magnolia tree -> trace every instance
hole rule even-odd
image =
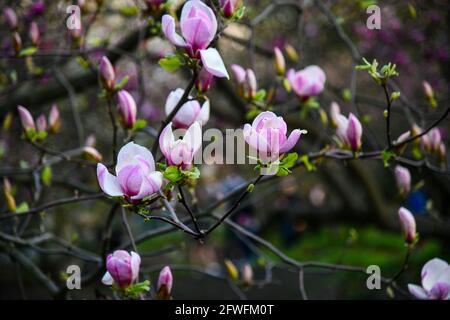
[[[402,41],[391,29],[409,32],[410,24],[424,47],[425,28],[446,26],[439,14],[440,3],[398,9],[394,2],[381,5],[379,29],[363,25],[368,18],[364,3],[333,5],[327,1],[162,1],[45,1],[16,1],[2,7],[1,110],[3,121],[0,150],[4,200],[1,204],[0,240],[2,272],[15,280],[1,277],[2,285],[24,297],[36,297],[28,288],[35,288],[41,298],[168,299],[193,295],[207,297],[208,281],[200,280],[209,276],[223,282],[237,298],[246,298],[247,293],[273,286],[298,292],[298,298],[307,299],[315,279],[340,273],[355,273],[350,279],[370,293],[377,288],[385,298],[450,299],[450,268],[444,256],[424,255],[420,262],[411,264],[411,257],[420,253],[428,237],[448,243],[450,234],[447,200],[449,188],[446,147],[448,119],[448,72],[441,67],[448,63],[448,42],[442,39],[439,58],[416,57],[428,70],[421,74],[419,65],[409,78],[410,66],[393,51]],[[314,262],[293,258],[279,243],[266,241],[263,226],[286,218],[295,215],[290,228],[274,232],[281,238],[292,232],[295,219],[303,221],[297,235],[311,232],[306,223],[374,223],[387,232],[401,234],[403,244],[391,258],[398,272],[391,274],[379,268],[376,255],[361,251],[369,263],[356,265],[330,262],[326,256]],[[357,18],[342,19],[354,6],[361,12]],[[194,286],[185,280],[193,273],[201,274]],[[434,193],[418,205],[418,192]],[[414,18],[435,15],[423,26]],[[325,291],[314,290],[314,298],[326,298]],[[298,280],[276,276],[280,269]],[[413,282],[402,280],[407,268]],[[414,21],[402,25],[405,13]],[[426,50],[435,45],[430,35]],[[390,45],[376,38],[389,37]],[[403,68],[407,76],[402,85]]]

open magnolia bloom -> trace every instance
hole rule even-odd
[[[121,288],[125,288],[129,287],[132,283],[136,281],[138,277],[141,260],[140,256],[135,252],[128,253],[127,251],[122,250],[118,250],[113,253],[108,255],[106,261],[106,265],[107,271],[102,279],[102,283],[106,285],[111,285],[115,284]]]
[[[360,122],[354,114],[350,112],[348,118],[341,114],[336,115],[337,126],[336,133],[339,139],[343,145],[343,147],[348,148],[354,151],[358,151],[361,147],[362,143],[361,139],[362,137],[362,126]]]
[[[421,275],[422,281],[422,287],[412,284],[408,284],[408,288],[410,292],[414,296],[419,299],[442,300],[450,300],[450,267],[448,263],[438,258],[434,258],[426,263],[422,269]]]
[[[287,77],[293,90],[296,94],[300,98],[305,100],[312,96],[315,96],[319,94],[323,91],[326,79],[326,76],[323,70],[318,66],[313,65],[307,67],[304,69],[296,72],[295,70],[291,69],[287,72]]]
[[[154,159],[150,151],[146,148],[136,144],[134,142],[130,142],[122,147],[118,155],[116,169],[116,176],[110,174],[105,166],[100,163],[97,166],[97,176],[100,187],[108,195],[114,197],[124,196],[128,200],[141,200],[152,195],[160,190],[162,183],[162,173],[155,170],[155,166]]]
[[[199,102],[195,100],[191,100],[186,102],[180,109],[174,117],[173,122],[174,127],[186,129],[190,127],[193,123],[198,121],[203,125],[205,125],[209,119],[210,111],[210,105],[209,100],[206,100],[201,107]],[[165,111],[167,116],[171,113],[181,99],[185,91],[180,88],[176,90],[171,92],[168,97],[166,101],[165,107]],[[191,99],[192,97],[188,97]]]
[[[177,166],[184,170],[188,169],[192,166],[194,154],[201,148],[202,142],[202,130],[200,125],[198,122],[194,122],[187,130],[182,139],[175,140],[175,138],[172,129],[172,123],[170,123],[165,127],[160,136],[159,142],[160,148],[167,161],[170,166]]]
[[[264,162],[277,160],[279,156],[287,152],[293,148],[299,139],[301,135],[307,133],[307,130],[294,129],[287,138],[287,125],[281,116],[276,116],[273,112],[267,111],[259,114],[254,120],[252,124],[245,124],[243,131],[244,138],[251,148],[257,151],[260,160]]]
[[[162,17],[162,30],[169,41],[176,46],[185,50],[193,58],[200,58],[205,69],[211,74],[217,77],[224,77],[229,78],[227,70],[219,53],[215,48],[207,48],[215,37],[217,30],[217,21],[213,11],[204,2],[197,0],[190,0],[185,3],[182,10],[180,21],[181,37],[176,31],[174,18],[167,14]]]

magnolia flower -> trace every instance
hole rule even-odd
[[[313,65],[314,66],[309,66],[302,70],[296,72],[295,70],[291,69],[287,72],[287,78],[289,81],[292,88],[298,97],[305,100],[312,96],[315,96],[319,94],[323,91],[326,79],[326,76],[324,72],[320,67]]]
[[[360,149],[361,145],[362,127],[360,122],[357,117],[350,113],[348,118],[347,118],[341,114],[337,116],[337,128],[336,133],[341,142],[344,146],[351,149],[351,150],[356,151]]]
[[[183,48],[193,58],[200,58],[205,69],[210,73],[217,77],[229,77],[222,59],[216,49],[212,48],[207,49],[217,33],[217,21],[213,11],[204,3],[198,0],[190,0],[185,3],[182,10],[180,21],[181,36],[175,31],[175,21],[173,17],[167,14],[162,17],[162,29],[165,35],[171,43],[178,47]]]
[[[203,125],[205,125],[209,119],[210,111],[210,105],[209,100],[205,100],[205,101],[201,107],[199,102],[195,100],[190,100],[185,103],[179,110],[176,114],[173,119],[173,123],[174,127],[186,129],[191,126],[195,122],[199,122]],[[183,89],[179,88],[171,92],[168,97],[166,101],[165,108],[166,115],[169,115],[175,108],[185,92]],[[193,99],[190,95],[188,99]]]
[[[274,63],[277,74],[277,75],[282,76],[285,74],[286,70],[286,62],[282,52],[278,47],[275,47],[274,50],[275,60],[274,58]]]
[[[246,72],[245,69],[238,65],[234,64],[230,66],[232,70],[237,83],[240,85],[245,83],[246,76]]]
[[[439,128],[432,128],[428,133],[423,136],[422,135],[421,141],[425,149],[430,152],[434,152],[438,153],[439,151],[442,140],[442,137]]]
[[[210,88],[214,78],[214,75],[210,73],[204,68],[202,68],[196,80],[195,84],[196,88],[199,92],[203,93],[207,92]]]
[[[397,165],[395,168],[395,175],[397,186],[399,190],[402,195],[406,195],[410,192],[411,186],[411,175],[409,170],[403,166]]]
[[[202,142],[202,132],[200,124],[198,122],[194,122],[187,130],[183,138],[175,141],[175,138],[172,129],[172,123],[169,123],[163,130],[159,139],[159,145],[161,150],[169,165],[174,166],[178,166],[184,170],[191,167],[195,153],[201,148]]]
[[[121,288],[125,288],[129,287],[132,283],[136,281],[138,277],[141,260],[140,255],[132,251],[129,253],[123,250],[118,250],[113,253],[108,255],[106,261],[106,265],[107,271],[102,279],[102,283],[106,285],[111,285],[115,284]]]
[[[111,63],[107,57],[103,56],[100,61],[99,70],[101,82],[105,89],[110,91],[114,89],[115,83],[115,79],[116,77],[114,69]]]
[[[125,90],[120,90],[118,93],[118,103],[119,101],[118,110],[121,121],[125,128],[131,129],[136,122],[136,118],[137,110],[136,103],[133,97]]]
[[[157,291],[158,299],[162,300],[166,300],[170,299],[173,282],[173,276],[171,270],[169,266],[165,266],[161,271],[159,275],[157,286]]]
[[[403,207],[401,207],[398,212],[399,217],[400,221],[400,224],[404,234],[406,243],[410,244],[414,243],[414,242],[416,238],[416,223],[414,217],[410,211]]]
[[[36,128],[34,120],[32,116],[28,110],[24,107],[22,106],[18,106],[18,110],[21,123],[24,130],[25,131],[27,131],[31,129],[36,130]]]
[[[340,108],[337,102],[333,101],[330,106],[330,110],[331,122],[334,127],[338,127],[339,117],[341,114]]]
[[[246,71],[245,82],[247,94],[250,99],[253,99],[255,96],[257,92],[258,86],[255,73],[254,72],[252,69],[247,69]]]
[[[96,163],[100,162],[102,159],[103,158],[101,154],[98,150],[91,146],[84,146],[82,150],[83,154],[82,154],[86,159]]]
[[[54,104],[51,109],[50,112],[48,120],[49,128],[50,132],[55,133],[57,133],[60,129],[61,123],[59,110],[56,104]]]
[[[45,115],[41,114],[37,119],[36,121],[36,125],[37,129],[39,132],[43,132],[47,130],[47,123]]]
[[[3,10],[3,14],[8,25],[9,25],[10,29],[14,30],[17,29],[18,25],[18,20],[17,16],[15,12],[12,8],[8,7],[5,7]]]
[[[411,294],[419,299],[442,300],[450,300],[450,267],[448,263],[438,258],[434,258],[426,263],[422,269],[421,274],[422,286],[412,284],[408,284],[408,288]]]
[[[97,166],[97,176],[100,187],[106,194],[112,197],[124,196],[128,200],[134,201],[143,199],[154,194],[160,190],[162,183],[162,173],[155,170],[154,158],[149,150],[132,142],[130,142],[122,147],[117,158],[117,164],[115,168],[116,176],[110,174],[105,166],[100,163]]]
[[[251,69],[245,69],[238,65],[234,64],[231,67],[235,78],[238,85],[239,94],[246,97],[246,98],[253,99],[257,93],[258,87],[257,80],[254,71]]]
[[[36,46],[39,44],[40,38],[40,33],[39,28],[36,22],[34,21],[30,23],[29,36],[33,45]]]
[[[251,148],[258,151],[262,161],[270,160],[269,161],[276,160],[281,155],[287,152],[293,148],[299,139],[301,135],[307,133],[307,130],[294,129],[287,138],[287,126],[282,117],[277,117],[273,112],[267,111],[259,114],[254,120],[252,124],[245,124],[243,131],[244,138]]]
[[[226,18],[228,18],[232,17],[236,9],[238,0],[220,0],[220,4],[223,14]]]

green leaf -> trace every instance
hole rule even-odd
[[[381,153],[383,154],[381,154],[384,165],[384,167],[388,167],[389,166],[389,162],[391,158],[395,156],[395,153],[391,151],[386,150]]]
[[[195,166],[192,170],[188,171],[181,171],[182,175],[187,178],[190,179],[194,180],[199,179],[200,176],[200,172],[198,168],[196,167]]]
[[[88,69],[89,65],[89,61],[80,56],[77,56],[76,58],[76,62],[84,69]]]
[[[252,120],[260,113],[262,113],[260,112],[262,111],[257,108],[251,108],[248,112],[247,110],[246,116],[245,116],[247,120]]]
[[[48,186],[51,184],[52,176],[52,171],[50,166],[45,166],[41,173],[41,178],[44,185]]]
[[[266,96],[266,91],[263,89],[262,89],[258,91],[255,96],[253,100],[257,102],[259,102],[263,101]]]
[[[292,88],[290,83],[288,79],[286,78],[284,78],[282,82],[283,84],[284,89],[289,93],[291,92]]]
[[[164,177],[168,180],[175,183],[179,181],[182,177],[180,170],[175,166],[171,166],[167,167],[164,173]]]
[[[17,213],[23,213],[29,211],[29,207],[27,203],[25,202],[23,202],[17,207],[16,212]]]
[[[149,291],[150,289],[150,283],[148,280],[142,281],[144,282],[134,284],[129,287],[125,290],[125,296],[131,298],[137,299],[140,295],[145,293]]]
[[[32,55],[37,52],[38,48],[36,47],[27,47],[29,48],[22,49],[19,53],[19,57],[31,56]]]
[[[235,14],[235,19],[239,20],[242,19],[245,13],[246,8],[245,6],[241,6],[243,7],[239,8]]]
[[[165,71],[170,72],[174,72],[180,68],[182,64],[181,63],[179,56],[175,55],[172,55],[168,56],[159,60],[159,64]]]
[[[289,169],[290,168],[292,168],[296,163],[298,159],[298,154],[295,152],[291,152],[293,153],[288,153],[288,154],[284,156],[281,162],[281,166],[282,166]]]
[[[125,6],[121,8],[120,9],[120,13],[125,16],[133,16],[135,15],[139,12],[139,8],[136,6]]]
[[[122,89],[127,84],[129,80],[129,76],[127,75],[128,76],[124,76],[118,84],[116,85],[115,90],[118,91]]]
[[[351,101],[352,97],[352,94],[350,89],[347,88],[342,90],[342,95],[343,99],[347,102]]]
[[[144,119],[137,119],[137,120],[134,125],[132,129],[133,130],[139,130],[145,128],[147,125],[147,121]]]
[[[305,166],[308,171],[312,171],[315,170],[315,166],[314,164],[310,162],[308,155],[303,155],[300,159],[301,161]]]

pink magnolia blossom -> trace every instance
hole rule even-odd
[[[238,84],[242,84],[245,82],[246,76],[246,70],[240,66],[236,64],[230,65],[233,72],[235,79]]]
[[[9,27],[13,30],[17,29],[18,25],[18,19],[16,14],[14,10],[10,7],[5,7],[3,10],[3,14],[6,21]]]
[[[438,258],[434,258],[426,263],[422,269],[421,274],[421,282],[422,286],[412,284],[408,284],[408,288],[411,294],[419,299],[436,300],[450,300],[450,267],[448,263],[443,260]]]
[[[40,33],[39,28],[36,22],[34,21],[30,23],[29,35],[30,39],[33,45],[36,46],[39,44],[40,40]]]
[[[270,160],[269,161],[276,160],[281,155],[287,152],[293,148],[299,139],[301,135],[307,133],[307,130],[294,129],[287,138],[287,125],[281,116],[276,116],[273,112],[267,111],[259,114],[254,120],[252,124],[245,124],[243,131],[244,138],[251,148],[258,151],[262,161]]]
[[[118,250],[107,256],[106,263],[107,272],[105,274],[102,279],[103,284],[107,285],[111,285],[115,284],[122,288],[128,288],[131,284],[137,280],[139,273],[141,259],[138,253],[132,251],[129,253],[123,250]]]
[[[193,58],[200,58],[205,69],[210,73],[217,77],[224,77],[229,78],[227,71],[218,51],[214,48],[207,48],[215,37],[217,30],[217,21],[213,11],[206,4],[199,0],[189,0],[184,4],[181,15],[180,22],[181,36],[176,32],[175,25],[175,21],[173,17],[167,14],[162,17],[162,29],[165,35],[172,44],[185,50]]]
[[[312,96],[315,96],[319,94],[323,91],[326,80],[326,76],[323,70],[318,66],[313,65],[307,67],[304,69],[296,72],[295,70],[291,69],[287,72],[287,77],[293,90],[296,94],[300,98],[305,100]]]
[[[61,123],[59,110],[56,104],[54,104],[51,109],[50,112],[48,120],[49,128],[52,133],[57,133],[60,129]]]
[[[157,290],[158,296],[159,299],[164,300],[170,299],[173,283],[173,276],[171,270],[169,266],[165,266],[161,271],[159,275],[157,286]]]
[[[196,152],[201,148],[202,142],[202,130],[200,125],[198,122],[194,122],[187,130],[183,138],[176,141],[172,129],[172,123],[169,123],[163,130],[160,136],[159,143],[160,148],[169,165],[173,166],[177,166],[184,170],[190,168],[193,162],[193,158]]]
[[[337,102],[333,101],[330,106],[330,110],[331,122],[334,127],[337,127],[338,125],[339,117],[341,114],[340,108]]]
[[[31,129],[36,130],[36,128],[34,120],[32,116],[28,110],[24,107],[22,106],[18,106],[18,110],[21,123],[24,130],[27,131]]]
[[[100,78],[105,89],[110,90],[114,89],[116,76],[115,73],[114,69],[111,63],[107,57],[103,56],[100,61],[100,62],[99,68]]]
[[[348,118],[347,118],[341,114],[337,116],[337,126],[336,133],[338,137],[342,143],[344,147],[349,148],[354,151],[358,151],[361,147],[362,127],[360,122],[354,114],[350,113]]]
[[[226,18],[228,18],[232,17],[236,10],[238,0],[220,0],[220,3],[223,14]]]
[[[409,170],[403,166],[397,165],[395,168],[395,174],[397,186],[399,190],[402,195],[406,195],[410,192],[411,186],[411,175]]]
[[[38,130],[40,132],[46,131],[47,129],[47,121],[45,115],[41,114],[36,120],[37,131]]]
[[[214,75],[210,73],[204,68],[202,68],[199,74],[195,84],[197,90],[202,93],[206,93],[210,88],[214,79]]]
[[[403,231],[405,238],[405,242],[409,244],[415,243],[414,242],[416,238],[416,224],[415,219],[411,212],[405,208],[401,207],[398,212],[401,227]]]
[[[434,152],[438,153],[439,151],[442,140],[442,136],[439,128],[432,128],[428,133],[423,136],[422,135],[421,141],[425,149],[430,152]]]
[[[205,125],[209,119],[210,113],[210,105],[209,100],[205,101],[201,107],[199,102],[195,100],[190,100],[185,103],[176,114],[173,120],[173,126],[176,128],[181,128],[186,129],[190,127],[193,123],[198,121],[203,125]],[[174,109],[182,97],[185,91],[180,88],[171,92],[168,97],[166,101],[165,108],[166,115],[169,115]],[[190,99],[193,97],[189,97]]]
[[[231,67],[240,92],[247,98],[252,99],[254,98],[256,94],[258,89],[258,85],[255,73],[252,69],[245,69],[238,65],[234,64]]]
[[[134,142],[130,142],[122,147],[117,158],[117,164],[115,168],[116,176],[110,174],[105,166],[100,163],[97,166],[97,176],[100,187],[106,194],[112,197],[118,197],[123,196],[130,201],[139,201],[154,194],[160,190],[162,183],[162,173],[155,170],[155,166],[154,159],[150,151],[146,148],[136,144]]]
[[[279,76],[284,76],[284,75],[286,71],[286,62],[283,54],[281,50],[277,47],[274,48],[274,52],[275,58],[274,63],[276,71]]]
[[[119,101],[118,110],[121,121],[125,128],[131,129],[136,122],[137,108],[136,103],[133,97],[125,90],[120,90],[118,93],[118,103]]]

